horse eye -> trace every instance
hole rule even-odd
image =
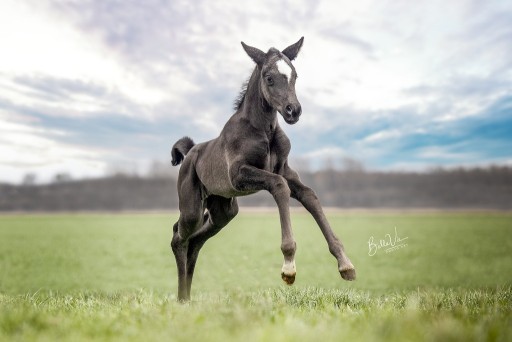
[[[274,81],[273,83],[273,78],[271,76],[267,76],[266,79],[266,81],[269,86],[273,85]]]

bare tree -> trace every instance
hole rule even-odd
[[[28,173],[23,176],[22,183],[23,186],[32,186],[36,184],[37,177],[35,173]]]
[[[53,183],[63,183],[70,182],[72,179],[71,175],[69,173],[65,172],[60,172],[62,173],[58,173],[54,176]]]
[[[364,166],[362,162],[356,159],[347,156],[342,159],[342,169],[347,172],[358,173],[364,172]]]
[[[175,173],[175,169],[171,168],[170,163],[166,163],[156,160],[154,160],[151,164],[151,165],[148,171],[148,176],[151,178],[168,178],[172,177]]]

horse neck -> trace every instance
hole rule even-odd
[[[271,107],[263,97],[260,86],[260,72],[258,67],[256,67],[253,72],[249,81],[243,105],[242,115],[246,117],[254,128],[267,131],[270,127],[272,131],[274,129],[277,123],[277,113],[276,109]]]

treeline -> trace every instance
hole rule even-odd
[[[443,170],[439,169],[424,173],[400,172],[376,172],[325,170],[316,172],[301,172],[301,180],[316,191],[324,206],[344,208],[438,208],[442,209],[467,208],[498,209],[512,209],[512,167],[489,167],[484,168]],[[99,179],[79,180],[66,179],[51,184],[39,185],[28,183],[21,185],[0,184],[0,211],[68,211],[91,210],[145,210],[176,209],[178,205],[175,176],[154,175],[150,177],[115,175]],[[268,193],[262,192],[257,194],[239,199],[240,206],[275,206],[274,201]],[[296,202],[292,201],[292,205],[300,205]]]

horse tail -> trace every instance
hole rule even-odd
[[[171,152],[172,158],[172,165],[175,166],[180,164],[184,159],[186,155],[195,144],[191,138],[187,137],[184,137],[180,139],[173,145]]]

